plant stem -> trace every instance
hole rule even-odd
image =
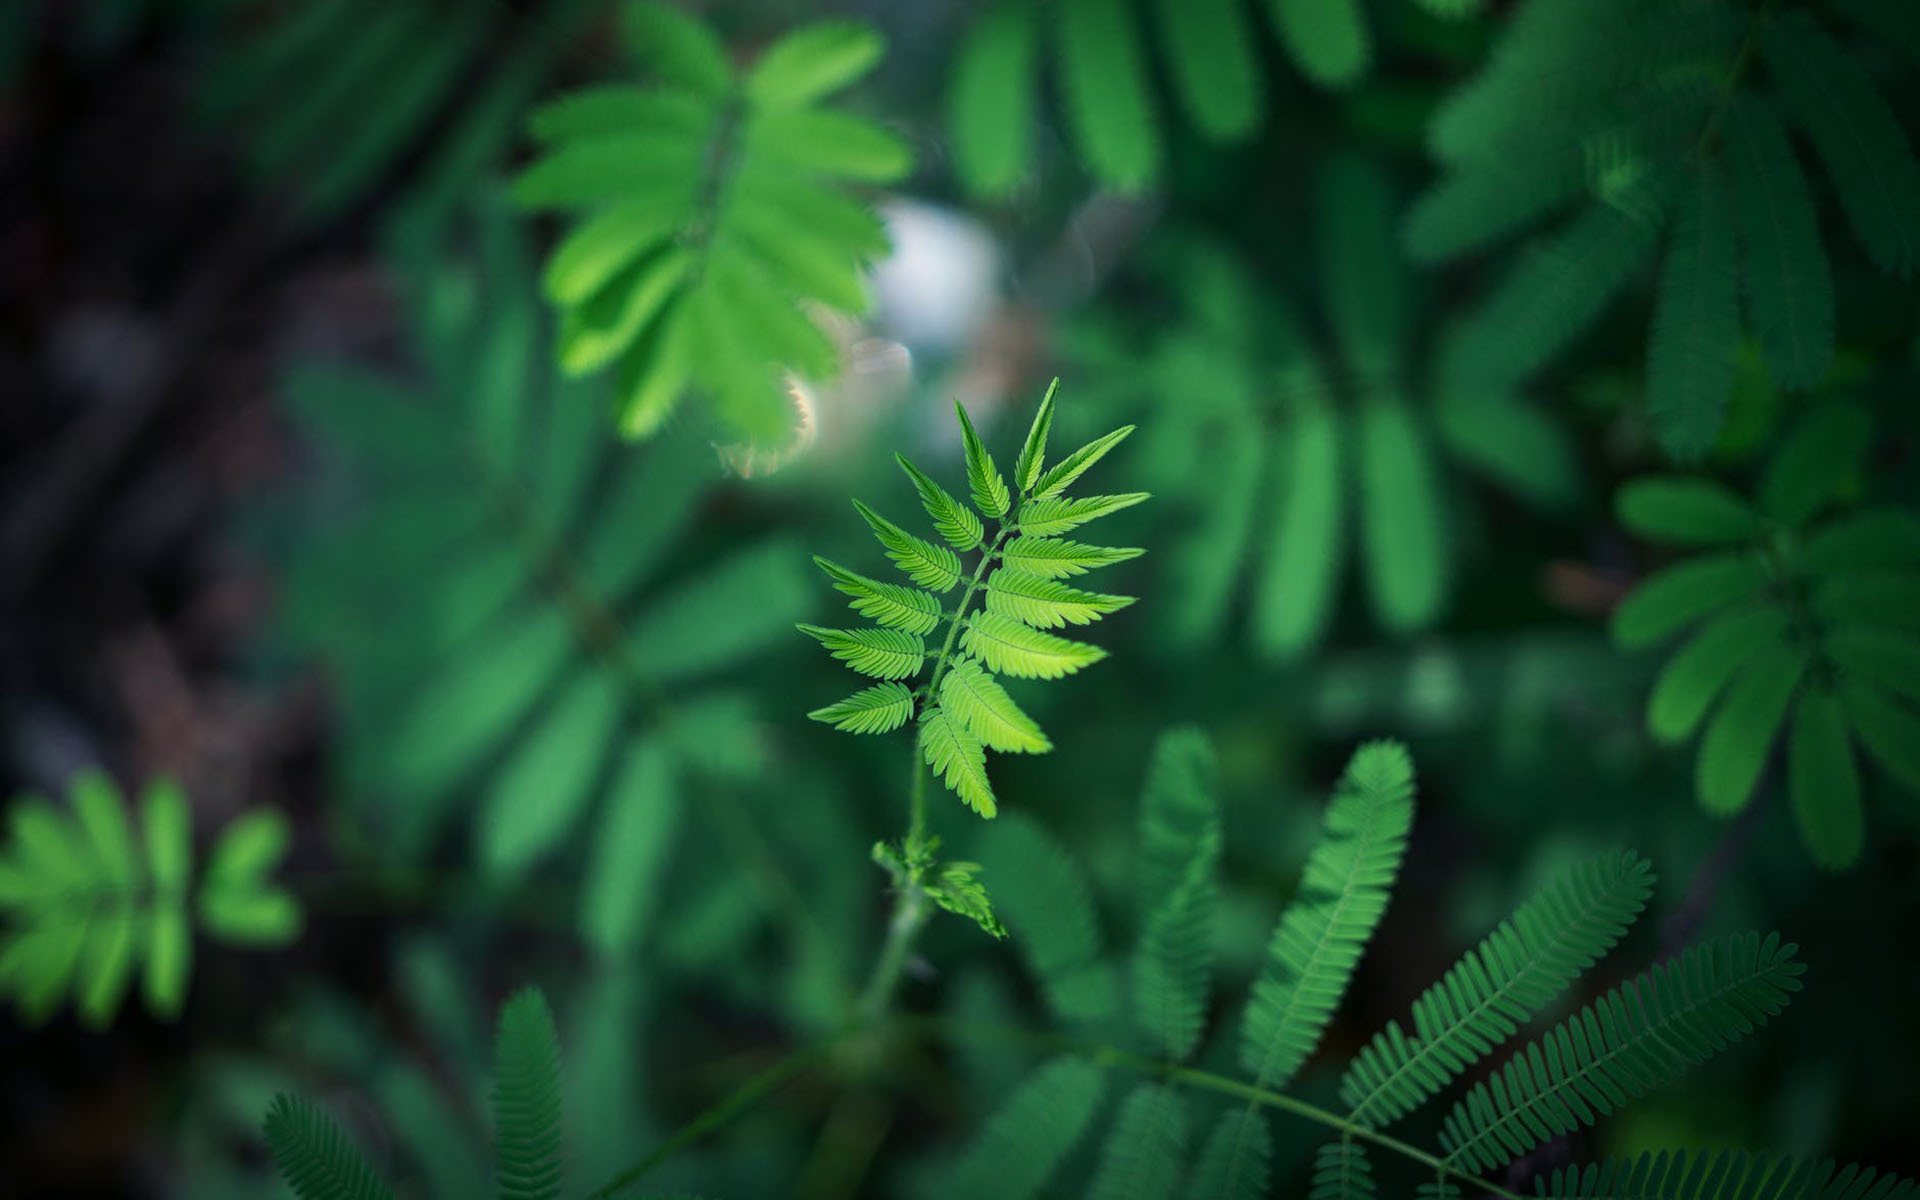
[[[931,906],[924,890],[917,880],[908,880],[899,890],[882,949],[857,1006],[858,1022],[863,1028],[878,1025],[885,1017],[912,946],[931,913]]]
[[[830,1051],[843,1040],[860,1030],[854,1025],[838,1035],[799,1048],[772,1064],[685,1124],[646,1156],[588,1195],[586,1200],[607,1200],[635,1183],[676,1152],[729,1123],[758,1101],[776,1090]]]

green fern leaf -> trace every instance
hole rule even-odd
[[[1865,510],[1834,521],[1809,536],[1801,550],[1801,561],[1811,573],[1825,575],[1920,563],[1920,516],[1901,508],[1880,508]]]
[[[1000,518],[1008,513],[1011,502],[1008,486],[973,426],[964,406],[956,402],[955,409],[961,429],[970,491],[975,507],[987,517]]]
[[[1265,1200],[1269,1193],[1272,1150],[1271,1134],[1266,1119],[1258,1107],[1250,1105],[1228,1111],[1219,1120],[1203,1145],[1184,1200]]]
[[[1039,726],[1019,708],[995,679],[974,658],[963,656],[951,660],[942,681],[940,700],[942,707],[958,718],[983,745],[996,751],[1020,753],[1044,753],[1053,748]]]
[[[1704,734],[1697,762],[1696,789],[1702,804],[1708,811],[1723,815],[1737,812],[1748,804],[1795,691],[1809,664],[1806,650],[1783,642],[1758,648],[1735,680]]]
[[[997,939],[1005,939],[1007,931],[994,912],[986,890],[977,877],[980,864],[961,861],[941,863],[936,879],[926,886],[927,893],[941,908],[975,922],[982,930]]]
[[[501,1009],[495,1041],[495,1078],[492,1096],[497,1194],[500,1200],[558,1200],[562,1175],[562,1102],[560,1048],[551,1012],[542,993],[529,987],[514,994]]]
[[[1067,532],[1091,521],[1137,504],[1149,498],[1148,493],[1129,493],[1116,495],[1075,498],[1054,497],[1027,500],[1020,506],[1017,525],[1022,534],[1040,537],[1048,537]]]
[[[803,624],[795,627],[816,639],[838,659],[860,673],[881,679],[903,679],[919,673],[925,658],[925,647],[920,637],[897,630],[885,629],[864,629],[838,630]]]
[[[1201,131],[1215,140],[1234,141],[1250,133],[1260,123],[1262,91],[1255,41],[1244,6],[1234,0],[1157,0],[1152,7],[1174,88]]]
[[[1310,1184],[1309,1200],[1373,1200],[1376,1190],[1371,1168],[1363,1147],[1350,1140],[1344,1139],[1323,1146],[1317,1151]]]
[[[978,547],[982,543],[984,531],[979,517],[944,490],[933,480],[903,456],[896,454],[896,460],[913,482],[921,498],[922,504],[942,538],[956,550],[965,551]]]
[[[1105,1078],[1100,1068],[1080,1058],[1062,1058],[1049,1062],[1032,1073],[985,1123],[943,1182],[942,1194],[961,1200],[990,1196],[1007,1200],[1026,1200],[1044,1194],[1057,1169],[1090,1127],[1101,1098]]]
[[[1722,691],[1759,648],[1782,641],[1788,633],[1788,615],[1775,605],[1729,611],[1712,618],[1667,662],[1656,679],[1648,704],[1648,729],[1657,740],[1673,745],[1691,736]]]
[[[300,1200],[390,1200],[391,1194],[337,1124],[324,1112],[304,1098],[277,1095],[264,1122],[264,1134],[277,1169]]]
[[[1614,612],[1611,623],[1612,638],[1623,648],[1633,649],[1651,645],[1684,626],[1761,592],[1768,584],[1767,572],[1753,556],[1745,553],[1726,553],[1696,558],[1658,572],[1641,583]]]
[[[1614,510],[1622,525],[1634,533],[1670,544],[1710,546],[1747,544],[1757,533],[1757,518],[1749,505],[1725,486],[1709,480],[1680,477],[1649,477],[1628,482],[1616,492]]]
[[[1116,980],[1103,953],[1101,936],[1087,881],[1075,862],[1044,829],[1023,814],[1013,814],[993,828],[982,843],[981,856],[989,878],[994,881],[998,911],[1013,935],[1014,947],[1045,994],[1049,1008],[1064,1022],[1083,1024],[1100,1021],[1112,1014]]]
[[[1058,24],[1057,51],[1062,92],[1070,127],[1078,150],[1096,178],[1122,190],[1140,190],[1159,173],[1161,156],[1159,132],[1149,90],[1150,81],[1138,30],[1128,9],[1105,0],[1061,0],[1052,13]]]
[[[1361,546],[1374,609],[1383,626],[1398,633],[1426,627],[1437,614],[1446,589],[1446,532],[1442,522],[1444,506],[1429,436],[1419,425],[1408,405],[1398,399],[1374,398],[1362,403],[1356,426],[1356,457],[1360,488],[1360,524]]]
[[[1833,355],[1834,294],[1829,266],[1809,189],[1777,115],[1766,102],[1747,95],[1736,101],[1728,116],[1725,156],[1743,254],[1749,324],[1763,346],[1774,384],[1784,390],[1795,391],[1812,386],[1827,374]]]
[[[938,705],[931,705],[922,712],[919,727],[919,743],[925,763],[942,777],[943,783],[980,816],[991,820],[997,813],[997,807],[985,769],[984,752],[980,743],[961,721]]]
[[[638,95],[604,88],[564,99],[534,115],[533,130],[547,145],[513,185],[521,205],[577,211],[584,217],[555,253],[548,284],[564,311],[560,357],[568,370],[579,374],[614,364],[622,430],[636,438],[654,434],[689,388],[707,397],[722,420],[754,439],[775,440],[788,434],[793,408],[780,385],[781,370],[826,379],[839,369],[840,352],[799,304],[810,301],[857,313],[868,303],[857,272],[886,246],[880,223],[837,190],[847,182],[890,182],[911,167],[907,145],[877,125],[816,103],[870,70],[881,51],[878,35],[854,23],[834,22],[803,28],[774,43],[737,84],[727,56],[703,26],[661,5],[637,5],[628,17],[629,33],[659,77],[655,87]],[[710,186],[716,162],[727,163],[726,188]]]
[[[1053,419],[1055,398],[1059,381],[1056,377],[1050,384],[1036,412],[1016,463],[1014,474],[1014,487],[1023,498],[1034,489],[1044,467],[1044,457]]]
[[[813,561],[834,581],[835,589],[853,598],[851,606],[856,612],[884,627],[900,629],[915,635],[929,634],[938,626],[942,613],[940,601],[933,594],[892,584],[880,583],[846,569],[816,554]]]
[[[1037,102],[1038,14],[1026,0],[1001,0],[970,25],[958,49],[947,95],[947,116],[957,173],[971,192],[994,197],[1009,195],[1029,171]]]
[[[1738,286],[1733,222],[1724,181],[1715,165],[1708,163],[1698,168],[1693,188],[1681,209],[1660,282],[1647,367],[1647,413],[1654,435],[1672,459],[1695,462],[1706,454],[1719,434],[1733,380],[1738,337]]]
[[[1099,1165],[1086,1195],[1092,1200],[1173,1200],[1181,1174],[1186,1147],[1187,1114],[1184,1100],[1175,1089],[1163,1085],[1143,1084],[1135,1088],[1124,1101],[1102,1147]]]
[[[1111,451],[1133,434],[1133,425],[1124,424],[1109,434],[1103,434],[1046,469],[1046,473],[1033,483],[1033,500],[1042,501],[1056,497],[1067,490]],[[1031,534],[1046,534],[1059,530],[1026,530]],[[1021,524],[1025,524],[1025,510],[1030,505],[1021,505]],[[1103,516],[1115,509],[1107,509],[1093,516]],[[1100,497],[1100,499],[1125,499],[1125,497]],[[1134,499],[1127,499],[1127,503],[1140,503]]]
[[[959,558],[950,549],[927,542],[908,533],[856,499],[853,504],[871,528],[890,559],[917,584],[938,592],[946,592],[957,586],[962,576]]]
[[[1212,746],[1206,735],[1196,728],[1185,727],[1168,730],[1155,741],[1142,791],[1137,837],[1139,859],[1136,897],[1138,912],[1149,915],[1180,886],[1196,856],[1216,854],[1219,830],[1218,769]]]
[[[887,733],[902,726],[914,715],[914,696],[903,684],[889,682],[868,687],[834,704],[812,711],[808,715],[811,719],[828,723],[843,731],[865,734]]]
[[[1527,901],[1414,1002],[1412,1037],[1392,1022],[1352,1062],[1342,1080],[1341,1094],[1355,1121],[1382,1128],[1412,1111],[1538,1013],[1616,944],[1647,902],[1654,878],[1645,861],[1626,851],[1590,859],[1561,880]]]
[[[1669,1083],[1776,1015],[1799,988],[1804,967],[1794,959],[1795,946],[1749,934],[1719,939],[1692,949],[1615,989],[1520,1052],[1490,1080],[1476,1085],[1446,1117],[1441,1140],[1449,1164],[1475,1171],[1491,1171],[1557,1136],[1596,1122],[1626,1101]]]
[[[1906,1200],[1917,1191],[1914,1182],[1866,1168],[1736,1151],[1675,1151],[1648,1152],[1630,1158],[1613,1158],[1584,1167],[1559,1167],[1537,1181],[1541,1195],[1561,1200],[1661,1200],[1682,1194],[1697,1200],[1774,1200],[1778,1197],[1804,1197],[1825,1200]]]
[[[566,840],[586,814],[602,765],[618,737],[623,699],[615,679],[605,672],[587,670],[576,673],[488,782],[479,813],[479,854],[487,869],[505,878],[519,878]]]
[[[988,612],[1006,616],[1041,629],[1059,628],[1067,624],[1086,625],[1133,603],[1132,597],[1087,592],[1063,583],[1003,566],[988,576],[985,604]]]
[[[1402,858],[1413,811],[1413,763],[1403,746],[1379,741],[1362,747],[1351,759],[1325,815],[1321,837],[1309,857],[1297,897],[1281,915],[1270,941],[1268,966],[1257,983],[1242,1026],[1240,1060],[1259,1086],[1283,1087],[1312,1053],[1384,911]]]
[[[1096,568],[1130,560],[1143,554],[1144,550],[1136,548],[1113,548],[1090,545],[1065,539],[1039,537],[1023,534],[1007,541],[999,553],[1007,566],[1030,575],[1051,579],[1058,579],[1079,575]]]
[[[1864,827],[1859,776],[1849,738],[1847,717],[1839,701],[1824,690],[1807,689],[1799,697],[1788,742],[1788,787],[1790,803],[1803,841],[1819,866],[1829,870],[1844,869],[1858,860],[1864,844]]]
[[[1764,61],[1789,111],[1807,130],[1828,171],[1841,204],[1860,242],[1880,270],[1904,279],[1920,266],[1920,230],[1916,230],[1910,215],[1920,209],[1920,167],[1888,103],[1874,89],[1864,72],[1809,15],[1797,11],[1782,14],[1769,25],[1763,40]]]
[[[1251,632],[1256,645],[1273,658],[1290,659],[1318,644],[1331,617],[1346,550],[1346,445],[1340,415],[1330,406],[1311,399],[1295,406],[1286,425],[1276,438],[1277,470],[1274,517],[1268,550],[1257,584],[1258,602],[1253,612]]]
[[[1463,372],[1483,385],[1510,385],[1528,378],[1553,359],[1586,328],[1633,277],[1654,246],[1659,227],[1642,205],[1631,210],[1597,203],[1575,218],[1556,238],[1524,255],[1463,330],[1460,353]]]
[[[982,660],[992,672],[1019,678],[1055,679],[1074,673],[1105,658],[1108,654],[1103,648],[1073,641],[1039,631],[1011,618],[989,611],[975,611],[968,616],[962,640],[964,649]]]
[[[1209,840],[1210,848],[1196,853],[1183,879],[1148,916],[1132,966],[1132,1002],[1136,1021],[1159,1054],[1174,1062],[1192,1055],[1205,1026],[1213,964],[1213,927],[1217,901],[1216,867],[1218,835],[1216,830]]]
[[[1359,0],[1268,0],[1268,7],[1279,34],[1304,74],[1319,86],[1332,88],[1349,86],[1361,78],[1370,67],[1371,43]]]

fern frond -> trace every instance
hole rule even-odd
[[[910,534],[856,499],[853,505],[873,531],[888,556],[915,583],[938,592],[946,592],[957,586],[962,576],[960,561],[952,549],[932,544]],[[973,536],[977,544],[977,528]]]
[[[1347,515],[1350,444],[1345,419],[1330,405],[1312,398],[1294,406],[1274,450],[1278,457],[1273,523],[1267,549],[1256,580],[1257,604],[1251,618],[1251,635],[1256,645],[1270,657],[1290,660],[1320,641],[1330,618],[1347,551]]]
[[[1608,853],[1579,865],[1571,874],[1527,901],[1414,1002],[1412,1037],[1392,1022],[1353,1060],[1342,1081],[1341,1095],[1355,1120],[1380,1127],[1402,1118],[1515,1032],[1614,946],[1647,902],[1654,878],[1646,862],[1630,852]]]
[[[1045,466],[1044,459],[1054,415],[1055,398],[1059,381],[1057,376],[1049,385],[1035,414],[1015,465],[1013,487],[1022,497],[1032,492]]]
[[[1133,597],[1088,592],[1063,583],[1009,567],[1000,567],[988,577],[986,585],[986,612],[1007,616],[1038,629],[1058,628],[1068,624],[1086,625],[1134,603]]]
[[[902,679],[918,674],[927,653],[921,637],[894,629],[830,629],[801,623],[795,627],[816,639],[838,659],[860,673],[881,679]]]
[[[1466,377],[1488,384],[1514,384],[1529,378],[1575,339],[1637,272],[1657,241],[1658,223],[1644,205],[1627,208],[1598,203],[1590,206],[1548,242],[1525,252],[1462,332],[1460,355]]]
[[[1696,790],[1702,805],[1712,812],[1726,816],[1744,808],[1749,802],[1793,696],[1810,663],[1807,649],[1783,641],[1755,647],[1744,669],[1736,677],[1703,735],[1696,770]]]
[[[1920,208],[1920,167],[1892,111],[1858,64],[1808,15],[1794,10],[1771,22],[1764,36],[1763,53],[1767,68],[1792,116],[1806,128],[1829,173],[1841,206],[1863,248],[1882,271],[1904,279],[1920,267],[1920,230],[1916,230],[1910,215]]]
[[[1683,204],[1661,277],[1648,356],[1647,416],[1656,438],[1671,458],[1688,463],[1702,458],[1718,437],[1733,379],[1739,330],[1737,268],[1732,215],[1724,183],[1715,164],[1705,163],[1697,169],[1693,188]]]
[[[1202,1147],[1184,1200],[1264,1200],[1269,1195],[1272,1149],[1271,1133],[1263,1113],[1256,1105],[1232,1108],[1221,1116]]]
[[[1007,931],[996,915],[984,886],[978,878],[979,864],[962,861],[941,863],[935,880],[926,885],[927,895],[943,909],[973,921],[985,932],[997,939],[1005,939]]]
[[[918,635],[929,634],[939,625],[943,607],[937,597],[927,592],[872,580],[817,555],[812,560],[833,580],[835,589],[853,598],[850,607],[879,625]]]
[[[963,649],[979,657],[993,672],[1019,678],[1056,679],[1103,660],[1108,654],[1103,648],[1070,640],[1036,630],[1010,617],[983,610],[969,614],[962,638]]]
[[[941,707],[956,717],[986,747],[997,751],[1019,753],[1044,753],[1051,749],[1051,744],[1039,727],[1012,699],[998,682],[975,659],[962,655],[951,660],[943,677],[940,694]]]
[[[1018,528],[1021,533],[1038,537],[1048,537],[1064,533],[1097,519],[1140,503],[1151,497],[1146,493],[1130,493],[1117,495],[1074,498],[1054,497],[1024,501],[1018,511]]]
[[[1693,1200],[1775,1200],[1779,1197],[1803,1197],[1813,1200],[1906,1200],[1920,1190],[1912,1180],[1878,1173],[1874,1168],[1739,1151],[1689,1151],[1684,1149],[1641,1154],[1630,1158],[1614,1158],[1581,1167],[1561,1167],[1536,1182],[1541,1196],[1559,1200],[1661,1200],[1682,1194]]]
[[[1126,191],[1140,190],[1159,173],[1162,155],[1157,117],[1149,94],[1150,80],[1140,33],[1129,9],[1099,0],[1062,0],[1050,14],[1058,24],[1057,56],[1061,89],[1068,125],[1077,146],[1094,175]]]
[[[1778,116],[1766,101],[1748,96],[1734,102],[1727,124],[1725,157],[1743,254],[1745,287],[1750,325],[1763,347],[1774,384],[1784,390],[1795,391],[1813,386],[1828,372],[1834,349],[1834,292],[1828,260],[1808,186]]]
[[[1134,432],[1135,426],[1126,424],[1076,449],[1040,476],[1031,489],[1031,499],[1041,501],[1059,497],[1091,467]]]
[[[276,1167],[300,1200],[390,1200],[391,1194],[341,1128],[324,1111],[307,1100],[282,1094],[275,1097],[264,1123],[264,1135]]]
[[[1097,1109],[1105,1083],[1101,1068],[1079,1057],[1053,1060],[1034,1071],[985,1123],[943,1181],[942,1194],[961,1200],[990,1196],[1007,1200],[1026,1200],[1044,1193],[1057,1168],[1088,1130]]]
[[[1064,539],[1039,537],[1023,534],[1010,539],[1001,549],[1001,557],[1007,566],[1042,578],[1057,579],[1080,575],[1090,570],[1140,557],[1145,551],[1138,548],[1114,548],[1095,546]]]
[[[970,492],[976,508],[987,517],[1000,518],[1008,513],[1011,502],[1008,486],[973,426],[964,406],[956,402],[955,410],[960,425]]]
[[[921,714],[918,735],[921,753],[926,763],[940,775],[945,785],[978,814],[990,820],[997,814],[997,805],[985,769],[984,752],[980,743],[959,719],[939,705],[930,705]]]
[[[1186,1150],[1187,1116],[1185,1101],[1175,1089],[1163,1085],[1143,1084],[1135,1088],[1124,1101],[1102,1146],[1099,1165],[1087,1193],[1090,1200],[1173,1200],[1180,1179]]]
[[[561,363],[576,374],[616,363],[621,429],[634,438],[655,434],[688,389],[707,395],[720,418],[754,438],[785,434],[793,410],[780,385],[780,371],[821,379],[838,372],[840,353],[800,306],[805,300],[856,313],[868,303],[858,272],[887,244],[879,221],[841,193],[845,183],[887,183],[905,173],[912,159],[906,145],[881,127],[818,103],[872,68],[882,49],[876,32],[842,21],[803,28],[776,43],[739,79],[712,35],[694,19],[658,4],[633,6],[628,31],[659,77],[652,90],[637,97],[604,89],[563,100],[535,115],[534,132],[546,141],[543,155],[517,178],[513,193],[523,205],[585,214],[555,252],[548,289],[564,310]]]
[[[1381,624],[1394,632],[1407,632],[1427,626],[1437,614],[1445,594],[1448,556],[1443,518],[1444,502],[1431,437],[1405,402],[1395,397],[1376,397],[1363,401],[1355,423],[1356,463],[1360,488],[1360,543],[1373,609]]]
[[[1138,823],[1137,909],[1144,915],[1150,913],[1181,884],[1196,856],[1213,852],[1219,827],[1218,768],[1211,742],[1200,729],[1182,726],[1161,734],[1154,745],[1143,786]]]
[[[896,454],[896,460],[912,481],[919,494],[924,508],[942,538],[955,550],[966,551],[978,547],[982,543],[984,531],[979,517],[903,456]]]
[[[1213,930],[1218,888],[1215,872],[1218,834],[1212,834],[1209,847],[1195,855],[1184,878],[1148,916],[1132,966],[1132,1002],[1136,1022],[1151,1040],[1156,1052],[1173,1061],[1185,1060],[1197,1047],[1205,1024],[1213,966]]]
[[[1066,1022],[1085,1022],[1107,1015],[1113,1008],[1115,981],[1104,957],[1102,939],[1087,881],[1076,863],[1043,828],[1022,814],[1013,814],[993,828],[982,843],[981,857],[995,888],[998,911],[1012,933],[1014,947],[1045,994],[1050,1008]]]
[[[1475,1086],[1446,1117],[1441,1140],[1449,1163],[1474,1171],[1491,1171],[1552,1138],[1590,1124],[1627,1102],[1665,1085],[1766,1022],[1784,1007],[1805,968],[1794,959],[1795,947],[1772,935],[1749,934],[1719,939],[1692,949],[1615,989],[1526,1048],[1490,1079]]]
[[[1376,1189],[1364,1147],[1350,1140],[1345,1139],[1322,1146],[1316,1153],[1309,1193],[1309,1200],[1373,1200]]]
[[[1001,0],[981,13],[972,23],[956,49],[946,100],[947,123],[958,175],[971,190],[990,196],[1009,195],[1028,171],[1032,157],[1033,134],[1038,97],[1039,15],[1026,0]]]
[[[828,723],[842,731],[865,734],[887,733],[902,726],[914,715],[914,695],[904,685],[896,682],[887,682],[868,687],[834,704],[809,712],[808,718]]]
[[[1306,864],[1298,895],[1282,914],[1270,941],[1268,965],[1255,986],[1241,1030],[1241,1062],[1259,1086],[1281,1086],[1294,1075],[1316,1047],[1386,907],[1402,858],[1413,812],[1414,767],[1404,746],[1376,741],[1357,750],[1340,781],[1325,816],[1322,833]]]
[[[541,991],[528,987],[514,994],[501,1009],[495,1041],[492,1103],[498,1200],[558,1200],[562,1177],[562,1101],[560,1047],[551,1012]]]

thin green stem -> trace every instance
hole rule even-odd
[[[859,1031],[859,1027],[850,1027],[839,1035],[798,1048],[759,1073],[685,1124],[641,1160],[621,1171],[605,1184],[587,1195],[586,1200],[607,1200],[636,1183],[676,1152],[725,1126],[757,1102],[775,1091],[828,1053],[842,1041]]]
[[[931,913],[932,907],[924,889],[917,880],[907,880],[899,890],[882,949],[858,1004],[858,1019],[862,1026],[877,1025],[885,1017],[912,946]]]
[[[927,687],[927,694],[930,699],[937,695],[937,688],[960,629],[967,615],[972,598],[981,584],[1001,545],[1012,531],[1013,526],[1003,523],[990,544],[986,546],[971,578],[950,620],[946,637],[934,663]]]
[[[1453,1165],[1449,1160],[1342,1115],[1287,1094],[1195,1068],[1135,1054],[1110,1045],[1014,1026],[932,1017],[859,1020],[827,1038],[795,1050],[684,1125],[645,1158],[590,1195],[586,1200],[605,1200],[636,1181],[680,1149],[724,1126],[758,1100],[851,1037],[889,1032],[948,1040],[993,1039],[1016,1042],[1051,1051],[1082,1055],[1102,1068],[1123,1070],[1194,1089],[1247,1101],[1251,1105],[1273,1109],[1331,1129],[1344,1138],[1366,1142],[1434,1171],[1437,1179],[1450,1178],[1501,1200],[1525,1200],[1519,1193]]]

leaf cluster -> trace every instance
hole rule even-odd
[[[157,1017],[175,1018],[183,1006],[191,973],[194,931],[236,946],[271,947],[294,941],[303,925],[301,907],[270,878],[287,849],[289,831],[284,818],[271,810],[252,810],[225,826],[197,867],[188,801],[175,783],[155,778],[142,791],[137,829],[118,786],[103,773],[88,769],[70,779],[66,809],[33,795],[16,796],[9,805],[7,835],[0,852],[0,993],[13,1001],[23,1019],[36,1025],[49,1019],[69,996],[83,1021],[98,1029],[112,1021],[138,973],[146,1008]]]
[[[1855,46],[1892,36],[1907,15],[1898,0],[1860,0],[1839,6],[1846,20],[1837,30],[1800,5],[1738,5],[1700,0],[1532,0],[1515,14],[1482,74],[1449,96],[1429,125],[1429,148],[1445,172],[1408,215],[1405,241],[1415,257],[1436,262],[1488,247],[1572,209],[1574,215],[1520,254],[1463,332],[1462,365],[1474,378],[1502,385],[1546,368],[1640,276],[1642,266],[1663,253],[1646,358],[1646,419],[1670,458],[1696,461],[1713,446],[1723,426],[1743,336],[1759,341],[1772,382],[1785,392],[1809,389],[1826,377],[1835,354],[1833,273],[1815,200],[1793,134],[1820,164],[1855,240],[1880,271],[1904,279],[1920,266],[1920,239],[1907,215],[1920,206],[1920,160]]]
[[[1868,415],[1853,405],[1834,403],[1811,410],[1795,425],[1762,471],[1751,501],[1714,479],[1659,475],[1629,482],[1616,495],[1617,516],[1636,535],[1694,552],[1647,577],[1616,609],[1611,626],[1616,643],[1629,650],[1650,647],[1692,631],[1661,669],[1646,707],[1648,730],[1658,742],[1676,744],[1700,737],[1695,787],[1702,807],[1724,817],[1752,804],[1776,743],[1786,743],[1786,793],[1803,842],[1818,865],[1833,870],[1854,864],[1865,844],[1865,810],[1856,746],[1909,793],[1920,788],[1920,580],[1920,521],[1908,508],[1850,503],[1871,433]]]
[[[560,210],[578,218],[549,258],[542,289],[562,315],[556,361],[569,377],[614,368],[620,429],[631,438],[658,432],[689,389],[705,396],[724,423],[758,441],[774,441],[794,424],[783,374],[820,381],[838,374],[840,351],[808,311],[811,307],[858,315],[869,305],[861,270],[889,246],[879,219],[847,194],[846,184],[889,184],[907,173],[912,157],[905,143],[878,125],[822,102],[868,73],[882,52],[881,38],[865,24],[830,22],[801,27],[772,45],[744,72],[735,72],[725,47],[705,24],[665,4],[635,3],[625,9],[626,40],[652,73],[652,86],[601,85],[564,96],[534,112],[529,126],[543,153],[514,184],[515,198],[528,208]]]
[[[898,457],[940,539],[923,540],[857,500],[854,506],[912,587],[872,579],[823,558],[814,560],[869,626],[846,629],[804,624],[798,627],[856,672],[881,681],[808,715],[843,731],[866,734],[888,733],[914,722],[920,755],[956,796],[984,819],[996,816],[999,806],[986,771],[986,752],[1045,753],[1052,743],[1001,683],[1001,679],[1057,679],[1100,661],[1107,652],[1052,631],[1091,623],[1132,603],[1131,597],[1088,591],[1066,581],[1096,568],[1136,557],[1141,550],[1089,545],[1058,536],[1148,498],[1144,493],[1068,497],[1067,489],[1132,432],[1130,425],[1101,436],[1049,466],[1045,459],[1058,383],[1042,398],[1008,483],[963,409],[957,405],[971,508],[903,456]],[[977,554],[970,572],[959,556]]]

